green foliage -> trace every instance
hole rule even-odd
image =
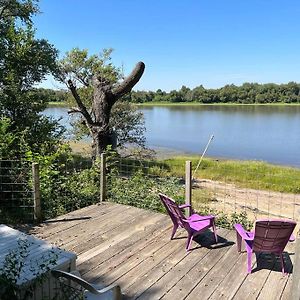
[[[70,51],[66,53],[66,55],[59,63],[59,67],[60,71],[58,75],[58,79],[63,82],[65,82],[69,79],[73,80],[77,82],[86,87],[91,86],[91,80],[94,75],[100,78],[108,84],[115,84],[121,76],[120,69],[114,66],[111,61],[111,57],[112,49],[103,49],[100,54],[89,55],[87,49],[82,50],[78,48],[75,48]]]
[[[66,90],[55,90],[43,88],[36,88],[31,91],[31,93],[34,98],[41,99],[42,99],[42,102],[47,104],[50,103],[64,103],[67,101],[68,97],[68,91]]]
[[[159,102],[175,103],[184,102],[184,103],[191,102],[210,104],[211,103],[237,103],[250,104],[273,103],[300,103],[300,83],[290,82],[286,84],[271,84],[245,83],[241,86],[229,85],[225,85],[224,87],[217,89],[206,89],[201,85],[191,90],[183,85],[179,91],[173,90],[168,93],[160,90],[160,89],[155,92],[151,91],[132,91],[126,100],[136,103]]]
[[[145,145],[145,135],[144,137],[145,130],[145,126],[143,113],[138,110],[137,107],[125,101],[118,101],[113,107],[112,109],[110,123],[111,128],[113,128],[115,133],[117,137],[117,147],[123,147],[129,144],[137,146],[144,147]]]
[[[84,106],[89,109],[94,110],[93,105],[100,105],[93,102],[94,89],[99,89],[99,86],[94,86],[93,77],[99,78],[103,90],[112,89],[122,77],[120,69],[114,66],[111,61],[111,57],[112,49],[104,49],[100,54],[90,55],[86,49],[82,50],[74,47],[70,52],[67,52],[64,58],[59,61],[59,70],[58,79],[65,83],[69,80],[77,84],[76,90]],[[118,101],[113,104],[111,112],[107,107],[104,113],[105,119],[109,119],[110,137],[114,147],[123,147],[129,144],[137,145],[143,147],[145,146],[145,139],[144,135],[145,129],[143,115],[136,107],[127,101],[126,95],[122,102]],[[91,131],[81,114],[81,118],[72,123],[77,138],[81,138],[85,135],[91,135]],[[68,104],[71,106],[78,105],[71,93],[69,93],[67,99]]]
[[[9,118],[2,117],[0,120],[0,157],[15,157],[14,149],[16,149],[16,140],[21,140],[20,138],[18,139],[16,135],[10,131],[11,121]]]
[[[39,94],[35,92],[34,85],[44,79],[47,74],[54,74],[57,70],[56,66],[57,50],[45,40],[35,38],[35,31],[31,23],[32,16],[38,12],[38,8],[35,1],[8,1],[0,0],[0,7],[0,96],[1,100],[0,105],[0,111],[1,117],[7,120],[4,127],[3,119],[1,120],[2,128],[14,135],[14,141],[9,140],[11,148],[7,147],[0,151],[6,154],[9,158],[22,156],[24,142],[33,152],[39,152],[42,144],[47,143],[47,147],[43,147],[44,150],[53,151],[53,146],[62,133],[61,129],[56,122],[40,115],[47,105],[47,99]],[[9,134],[5,138],[10,139]],[[49,145],[52,139],[52,146]]]
[[[33,212],[32,207],[33,203],[32,194],[32,185],[30,184],[31,174],[31,163],[26,161],[12,160],[0,160],[0,174],[1,178],[0,195],[1,202],[0,203],[0,222],[9,224],[19,222],[28,222],[32,221],[33,217]]]
[[[55,265],[57,261],[57,255],[54,251],[50,251],[47,256],[43,256],[37,260],[30,259],[28,262],[29,249],[30,243],[25,239],[19,239],[17,248],[11,251],[5,256],[2,269],[0,271],[0,298],[3,300],[25,300],[32,297],[34,291],[37,286],[41,285],[46,278],[47,274],[51,267]],[[21,290],[16,284],[23,274],[25,267],[29,268],[35,277],[35,279],[30,285],[22,286]]]
[[[8,0],[10,1],[4,0],[0,0],[0,19],[1,29],[5,29],[7,26],[6,20],[14,17],[19,19],[27,24],[31,24],[31,20],[32,16],[33,15],[39,12],[39,10],[37,6],[37,0]]]
[[[117,202],[117,203],[135,206],[141,208],[155,210],[153,211],[166,212],[159,199],[158,193],[161,192],[169,195],[175,199],[180,200],[184,194],[183,187],[178,178],[165,178],[145,176],[141,170],[139,170],[129,177],[120,177],[116,168],[110,172],[108,183],[108,199],[113,202]]]
[[[253,222],[251,222],[248,218],[247,214],[245,211],[241,212],[227,213],[211,208],[207,205],[205,205],[195,211],[201,215],[212,215],[216,216],[216,225],[223,228],[231,229],[235,228],[233,226],[238,223],[242,225],[246,230],[250,230],[253,226]]]
[[[161,192],[170,196],[181,204],[184,203],[184,186],[180,178],[166,176],[169,172],[162,172],[162,168],[158,166],[153,166],[146,170],[142,165],[137,170],[132,163],[131,165],[126,160],[126,173],[121,177],[122,167],[117,164],[111,164],[112,167],[109,174],[107,186],[108,186],[108,192],[107,194],[109,201],[116,202],[121,204],[130,205],[144,209],[148,209],[160,212],[166,212],[158,196],[158,193]],[[217,225],[224,228],[232,229],[235,223],[239,223],[249,230],[252,226],[252,223],[248,219],[246,212],[226,214],[227,213],[210,208],[208,204],[212,201],[212,193],[206,190],[197,190],[197,193],[193,192],[193,202],[195,210],[202,215],[207,215],[212,214],[216,216]],[[110,159],[111,162],[116,160]],[[154,176],[155,172],[158,176]]]
[[[31,152],[27,153],[27,159],[38,162],[40,166],[40,182],[42,205],[43,218],[47,219],[90,205],[99,201],[99,168],[97,163],[93,164],[90,160],[75,156],[71,152],[71,150],[67,144],[60,146],[55,153],[48,155],[33,155]]]

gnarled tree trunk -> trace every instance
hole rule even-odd
[[[93,93],[93,100],[91,113],[88,111],[81,100],[71,80],[68,81],[69,88],[78,106],[73,112],[80,112],[82,115],[93,139],[93,149],[96,157],[106,150],[107,146],[113,144],[113,135],[109,125],[111,110],[116,101],[129,92],[139,80],[143,74],[145,67],[144,62],[139,62],[131,73],[131,74],[115,87],[112,86],[100,77],[94,76],[92,82],[94,92]]]

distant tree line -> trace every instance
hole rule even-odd
[[[44,88],[36,88],[32,90],[32,93],[36,96],[41,99],[43,99],[47,102],[66,102],[68,98],[68,91],[66,90],[60,89],[62,90],[56,90]]]
[[[126,96],[127,100],[134,103],[159,102],[166,102],[177,103],[182,102],[211,103],[240,103],[244,104],[259,103],[300,103],[300,84],[295,82],[290,82],[286,84],[278,84],[270,83],[266,84],[250,83],[245,83],[240,86],[238,86],[231,84],[218,89],[206,89],[201,85],[192,89],[185,86],[182,86],[180,90],[173,90],[169,92],[166,92],[159,89],[155,92],[151,91],[132,91],[131,94]]]

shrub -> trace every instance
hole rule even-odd
[[[159,192],[164,193],[180,201],[184,194],[183,186],[178,178],[170,177],[172,178],[162,177],[164,178],[156,177],[151,177],[145,176],[141,170],[138,171],[130,177],[119,177],[118,171],[115,169],[109,174],[108,187],[108,194],[107,194],[109,201],[135,206],[140,208],[149,209],[160,212],[166,212],[160,201],[158,195]]]

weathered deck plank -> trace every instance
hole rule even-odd
[[[280,299],[284,289],[287,284],[289,277],[292,271],[292,265],[290,262],[286,264],[287,266],[286,270],[287,274],[286,276],[282,276],[280,262],[277,261],[277,262],[274,268],[277,272],[271,272],[259,295],[258,299],[261,300],[265,299],[268,297],[272,299]],[[288,253],[285,253],[284,257],[288,260],[290,259],[293,264],[294,261],[294,255],[288,255]],[[289,249],[289,247],[286,248]]]
[[[288,299],[292,275],[282,276],[278,263],[274,264],[274,260],[262,259],[259,263],[260,267],[253,274],[247,275],[246,270],[246,253],[237,254],[234,232],[226,229],[218,229],[218,234],[221,238],[219,245],[214,245],[213,236],[209,231],[199,237],[199,246],[193,241],[193,249],[190,253],[185,252],[186,234],[185,230],[178,230],[177,239],[170,240],[172,224],[167,216],[149,211],[111,203],[104,203],[73,212],[55,220],[34,228],[31,232],[39,237],[51,242],[67,250],[75,251],[78,256],[77,267],[86,279],[97,283],[106,284],[114,283],[119,284],[127,299],[219,299],[281,299]],[[288,270],[292,269],[291,261],[288,261]],[[293,245],[291,245],[288,252],[293,252]],[[256,266],[255,258],[252,265]]]
[[[199,283],[193,290],[187,299],[195,299],[196,295],[201,295],[202,299],[208,299],[226,276],[226,275],[231,269],[238,259],[237,251],[235,247],[227,247],[226,251],[215,265]],[[231,240],[234,240],[235,234],[231,232],[229,236]]]
[[[228,299],[233,299],[234,296],[247,276],[246,270],[247,258],[247,257],[244,252],[243,254],[238,254],[238,260],[227,274],[223,280],[219,285],[217,288],[210,297],[211,300]]]
[[[170,272],[158,280],[150,289],[146,291],[142,294],[142,298],[146,298],[146,296],[151,294],[157,299],[161,297],[164,299],[181,299],[187,295],[188,291],[192,289],[197,282],[205,274],[206,274],[209,267],[204,261],[209,261],[212,263],[216,260],[210,258],[212,255],[216,258],[215,254],[218,254],[212,250],[219,245],[214,245],[214,240],[212,234],[205,240],[205,236],[202,236],[201,241],[202,247],[194,250],[174,267],[172,269]],[[224,236],[228,234],[228,231],[219,230],[218,234]],[[194,271],[199,274],[191,281],[192,276]],[[206,270],[197,269],[200,265],[205,267]],[[175,272],[176,276],[173,276]]]
[[[111,226],[115,227],[119,224],[116,222],[111,222],[112,218],[121,216],[122,214],[126,213],[126,208],[118,207],[114,209],[112,207],[101,214],[95,212],[91,213],[91,219],[76,220],[75,222],[71,221],[66,221],[66,223],[70,222],[74,224],[66,225],[63,230],[55,233],[50,232],[49,234],[47,231],[45,236],[40,236],[45,238],[51,242],[55,242],[59,246],[64,245],[64,247],[71,248],[72,245],[78,245],[78,237],[80,237],[80,244],[84,244],[84,240],[88,240],[93,233],[103,232],[107,229],[111,228]]]
[[[290,274],[287,282],[281,295],[280,300],[288,300],[290,299],[290,295],[292,286],[292,275]]]
[[[128,262],[129,259],[134,260],[138,259],[135,257],[136,253],[145,253],[145,248],[149,249],[150,245],[151,245],[157,241],[161,246],[162,238],[168,235],[171,227],[165,227],[167,223],[165,218],[159,222],[146,227],[144,231],[134,234],[128,239],[122,241],[118,244],[111,247],[110,251],[101,254],[94,257],[87,262],[85,262],[80,269],[80,272],[92,280],[95,280],[97,277],[92,278],[95,273],[98,277],[103,274],[107,273],[116,268],[120,268],[123,263]]]
[[[158,232],[153,234],[149,240],[144,239],[139,241],[138,244],[134,244],[127,248],[121,249],[121,251],[110,258],[109,255],[101,255],[101,257],[94,257],[101,262],[94,268],[87,269],[84,263],[84,269],[80,269],[80,272],[87,278],[92,281],[100,280],[98,279],[105,274],[111,274],[117,268],[119,273],[123,270],[124,274],[129,271],[133,263],[138,264],[140,260],[144,259],[161,247],[161,239],[160,235],[166,236],[169,232],[169,227],[168,230],[162,230]],[[91,265],[96,263],[95,262],[91,262]],[[132,238],[128,242],[132,242]]]

